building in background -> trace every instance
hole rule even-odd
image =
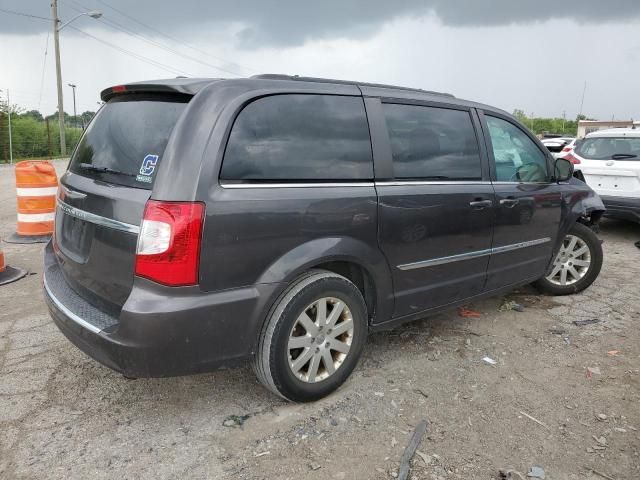
[[[577,134],[577,138],[581,138],[590,133],[600,130],[616,128],[640,128],[640,121],[628,120],[605,121],[595,120],[580,120],[578,123]]]

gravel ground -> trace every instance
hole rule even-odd
[[[430,425],[413,461],[410,479],[498,479],[500,469],[510,467],[525,477],[530,466],[544,467],[547,479],[640,479],[640,289],[640,250],[633,245],[640,237],[640,225],[604,220],[601,233],[605,249],[605,263],[599,279],[585,293],[567,297],[541,297],[528,288],[469,306],[482,313],[479,318],[462,318],[454,311],[371,336],[360,365],[343,389],[318,403],[302,405],[287,404],[261,388],[248,367],[182,378],[128,380],[91,360],[68,342],[49,319],[41,294],[42,245],[1,245],[9,264],[30,269],[33,275],[0,289],[0,478],[68,478],[355,479],[384,479],[396,477],[400,458],[416,424],[426,418]],[[15,228],[13,168],[0,165],[0,236],[8,236]],[[510,300],[525,306],[522,312],[499,308]],[[598,318],[597,324],[577,327],[573,320]],[[484,355],[497,360],[495,367],[482,361]]]

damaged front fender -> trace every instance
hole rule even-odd
[[[554,248],[554,252],[557,252],[564,238],[573,225],[578,221],[594,229],[606,209],[600,197],[590,187],[580,180],[576,178],[572,178],[565,186],[562,193],[562,219],[558,234]]]

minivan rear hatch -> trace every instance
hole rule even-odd
[[[91,304],[113,315],[117,315],[129,295],[133,283],[137,237],[145,205],[150,196],[156,174],[161,165],[162,157],[172,131],[191,96],[175,94],[127,93],[112,97],[100,110],[87,129],[73,153],[68,170],[62,178],[55,221],[54,250],[65,279],[76,292]]]

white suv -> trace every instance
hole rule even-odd
[[[640,222],[640,130],[617,128],[593,132],[577,142],[574,151],[563,156],[574,164],[578,178],[581,173],[586,183],[596,192],[600,195],[607,209],[605,215]]]

